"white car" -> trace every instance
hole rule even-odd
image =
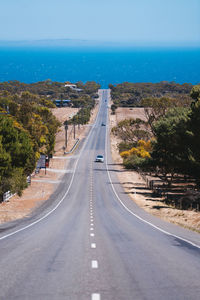
[[[96,160],[94,161],[98,162],[102,162],[103,163],[104,162],[104,158],[103,155],[97,155],[96,158]]]

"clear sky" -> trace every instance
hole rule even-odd
[[[47,39],[79,39],[107,41],[122,41],[148,43],[154,42],[162,44],[195,44],[200,45],[200,0],[0,0],[0,40],[24,40]]]

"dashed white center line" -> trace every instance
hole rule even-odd
[[[91,248],[96,248],[96,243],[91,243]]]
[[[91,266],[93,269],[97,269],[98,267],[98,261],[96,260],[92,260],[91,262]]]
[[[89,229],[92,231],[95,229],[92,227]]]
[[[93,237],[96,235],[94,233],[90,233],[90,236]]]
[[[93,293],[91,296],[91,300],[101,300],[100,294],[96,293]]]
[[[91,222],[90,226],[94,226],[93,222],[92,224]]]

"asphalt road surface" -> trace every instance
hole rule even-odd
[[[22,220],[8,223],[0,226],[0,300],[21,299],[28,299],[55,300],[59,299],[76,300],[129,300],[150,299],[155,300],[200,299],[200,235],[196,233],[162,221],[146,213],[130,200],[119,184],[112,162],[109,149],[107,110],[109,98],[109,90],[100,90],[101,98],[101,105],[97,119],[86,140],[80,146],[71,160],[69,168],[74,171],[63,176],[62,182],[51,198],[40,207],[30,216]],[[105,159],[104,163],[95,163],[95,157],[99,154],[104,155]],[[101,126],[103,121],[107,126]]]

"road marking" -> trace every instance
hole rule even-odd
[[[64,170],[62,169],[58,169],[46,168],[46,171],[58,173],[71,173],[74,171],[71,170],[66,169],[68,170],[65,169]]]
[[[94,226],[93,222],[92,224],[91,222],[90,226]]]
[[[79,161],[81,156],[92,133],[97,123],[101,108],[103,102],[101,102],[101,105],[98,111],[95,121],[92,125],[92,128],[86,138],[82,148],[78,156],[77,156],[78,158],[76,162],[73,170],[72,177],[67,190],[64,194],[60,201],[56,204],[54,208],[47,213],[42,217],[35,221],[19,229],[12,232],[1,237],[0,236],[0,240],[2,240],[16,234],[29,228],[35,225],[45,219],[55,211],[61,204],[64,200],[65,198],[68,194],[73,182],[78,164]]]
[[[91,262],[91,266],[93,269],[97,269],[98,267],[98,261],[96,260],[92,260]]]
[[[57,184],[61,182],[63,180],[54,180],[40,179],[30,179],[34,182],[38,182],[47,183]]]
[[[109,126],[108,124],[106,132],[105,147],[106,158],[105,160],[106,164],[106,168],[109,180],[114,193],[116,197],[120,203],[128,212],[141,221],[147,224],[165,234],[173,237],[183,241],[199,249],[200,249],[200,245],[196,244],[191,241],[176,235],[164,230],[161,228],[148,221],[147,221],[138,215],[132,212],[123,202],[118,195],[112,182],[112,181],[108,167],[108,159],[107,161],[108,153],[107,149],[108,147],[108,134]],[[107,114],[108,115],[108,111]],[[108,116],[106,117],[108,118]]]
[[[93,237],[96,235],[94,233],[90,233],[90,236]]]
[[[91,296],[91,300],[101,300],[101,298],[100,294],[96,293],[93,293]]]
[[[91,226],[90,231],[93,231],[95,229],[92,227]]]
[[[96,248],[96,243],[91,243],[91,248]]]

